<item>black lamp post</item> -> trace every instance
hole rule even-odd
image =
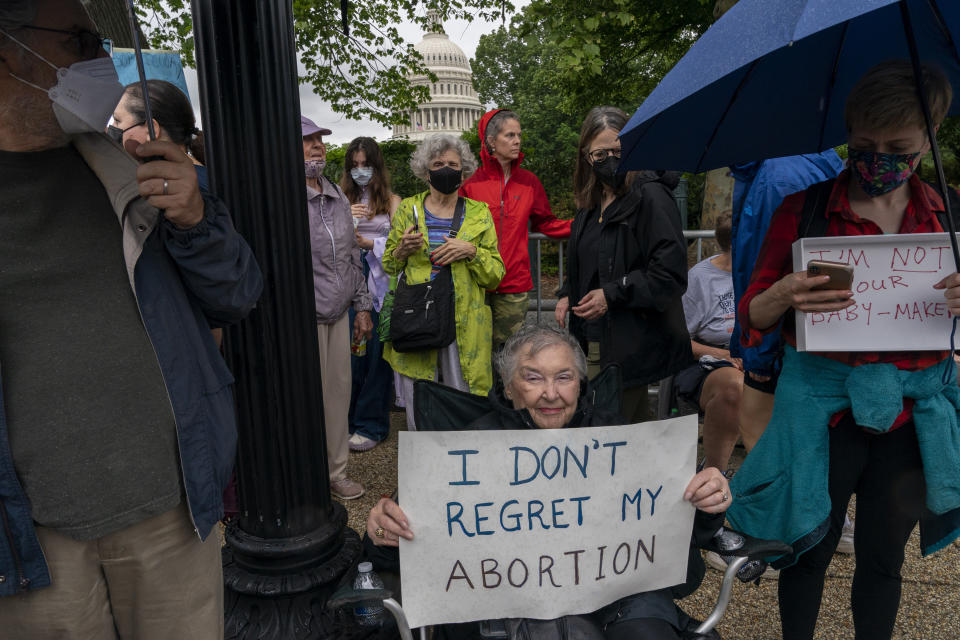
[[[332,633],[322,605],[331,589],[360,556],[359,536],[346,526],[346,511],[330,497],[326,452],[300,126],[297,65],[290,0],[192,0],[197,60],[209,168],[213,190],[229,204],[237,227],[249,242],[265,275],[265,295],[249,319],[225,332],[226,353],[237,380],[239,442],[237,472],[240,518],[227,529],[224,556],[226,638],[289,639],[328,637]]]

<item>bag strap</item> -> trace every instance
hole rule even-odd
[[[456,238],[463,221],[465,214],[465,200],[463,197],[459,197],[456,205],[454,214],[448,236],[452,238]]]
[[[803,206],[798,224],[798,238],[813,237],[822,237],[826,235],[829,222],[825,215],[829,200],[829,196],[833,189],[835,182],[835,178],[826,181],[814,184],[807,189]]]

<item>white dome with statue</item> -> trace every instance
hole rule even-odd
[[[485,111],[478,98],[472,83],[472,71],[467,57],[461,48],[454,43],[445,32],[435,12],[431,12],[433,30],[425,34],[422,41],[414,47],[423,56],[426,67],[438,78],[434,83],[425,75],[411,76],[410,81],[414,86],[429,86],[431,99],[410,113],[409,122],[393,126],[394,138],[406,138],[416,142],[433,133],[447,133],[458,135],[473,128]]]

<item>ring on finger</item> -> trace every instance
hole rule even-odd
[[[383,527],[381,526],[380,526],[375,529],[374,535],[379,538],[384,538],[385,531]]]
[[[168,194],[168,189],[169,185],[168,180],[165,179],[163,180],[162,195],[167,196]]]

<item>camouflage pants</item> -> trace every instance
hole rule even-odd
[[[524,321],[528,306],[529,293],[487,293],[487,300],[492,312],[492,326],[493,348],[494,352],[501,347],[509,337],[518,331]]]

